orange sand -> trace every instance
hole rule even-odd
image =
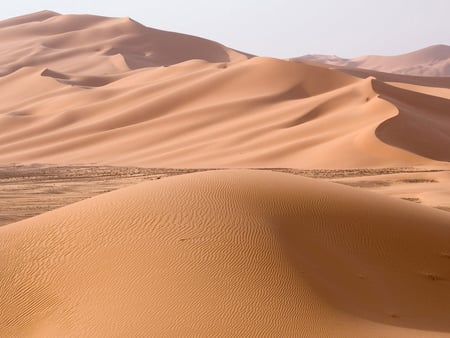
[[[413,166],[446,164],[450,157],[450,106],[445,89],[432,87],[391,85],[372,78],[362,79],[318,66],[265,58],[252,58],[211,41],[147,28],[130,19],[72,15],[58,15],[47,11],[0,22],[0,43],[3,52],[0,56],[0,87],[2,94],[0,105],[0,163],[89,163],[131,165],[158,167],[271,167],[328,168]]]
[[[23,221],[0,228],[0,256],[2,262],[0,310],[0,331],[3,336],[76,336],[245,335],[395,337],[443,336],[438,331],[450,331],[448,316],[450,312],[449,269],[450,214],[404,201],[397,200],[339,185],[279,173],[241,170],[190,174],[142,184],[96,197]]]
[[[450,334],[450,213],[344,186],[272,172],[233,170],[196,173],[142,184],[89,199],[0,228],[0,337],[168,336],[442,337]],[[0,22],[0,163],[116,164],[156,167],[252,167],[349,168],[422,166],[447,168],[450,157],[450,105],[446,88],[437,88],[441,78],[405,82],[376,72],[363,79],[313,63],[298,63],[268,58],[254,58],[205,39],[147,28],[128,18],[110,18],[41,12]],[[374,59],[366,58],[363,65],[372,64]],[[393,60],[386,67],[397,66]]]

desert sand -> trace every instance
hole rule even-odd
[[[323,337],[450,337],[450,78],[444,76],[449,63],[446,46],[437,46],[394,59],[366,57],[358,67],[334,66],[311,60],[293,61],[253,56],[201,38],[146,27],[129,18],[111,18],[88,15],[63,15],[48,11],[0,21],[0,263],[0,337],[154,336],[294,336]],[[435,56],[436,66],[428,63]]]
[[[450,157],[450,132],[449,101],[444,88],[424,86],[401,87],[373,77],[359,78],[320,66],[274,59],[249,56],[208,40],[147,28],[128,18],[106,18],[94,16],[67,15],[46,12],[4,21],[0,28],[0,42],[3,51],[0,57],[0,88],[3,92],[0,107],[0,123],[5,131],[0,136],[0,157],[2,163],[104,164],[161,167],[257,167],[336,168],[414,166],[446,164]]]
[[[434,45],[423,49],[400,55],[389,56],[373,55],[367,55],[349,59],[341,58],[336,56],[322,55],[307,55],[293,60],[306,60],[329,64],[347,68],[358,68],[390,73],[421,76],[427,76],[450,77],[450,45]]]
[[[80,165],[72,165],[60,166],[41,164],[32,165],[10,165],[0,166],[0,226],[26,219],[97,195],[136,184],[152,180],[157,180],[172,176],[212,170],[204,168],[197,169],[187,168],[156,168]],[[287,173],[293,175],[308,177],[381,193],[392,197],[417,203],[434,208],[450,212],[450,169],[398,168],[352,169],[304,169],[282,168],[263,168],[262,170]]]
[[[36,217],[0,228],[2,265],[1,332],[8,336],[66,336],[182,335],[220,334],[263,335],[353,336],[432,336],[450,330],[448,315],[450,311],[449,265],[450,214],[404,201],[399,201],[337,185],[280,173],[241,171],[214,171],[180,176],[138,185],[95,197]]]

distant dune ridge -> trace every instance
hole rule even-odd
[[[26,66],[35,66],[48,67],[60,72],[81,73],[92,75],[119,73],[132,69],[156,66],[166,66],[193,59],[201,59],[212,62],[227,62],[235,58],[240,58],[241,54],[214,42],[192,36],[161,31],[146,27],[129,18],[111,18],[89,15],[60,15],[53,12],[46,11],[0,22],[0,44],[3,52],[1,58],[0,74],[6,75]]]
[[[450,213],[344,186],[273,172],[234,169],[202,172],[149,182],[94,197],[0,228],[0,337],[156,336],[198,336],[435,337],[450,336],[450,226]],[[438,59],[428,72],[425,59],[437,51],[435,47],[406,61],[366,58],[360,63],[380,71],[325,65],[314,60],[297,62],[252,56],[205,39],[148,28],[128,18],[110,18],[87,15],[63,15],[48,11],[0,21],[0,165],[42,163],[67,165],[76,164],[137,166],[159,168],[355,168],[421,167],[446,179],[448,172],[433,169],[447,168],[450,160],[450,86],[447,79],[431,69],[447,70],[446,61]],[[397,71],[402,64],[428,77],[385,73],[389,69]],[[422,184],[441,182],[429,176]],[[428,199],[442,192],[434,187]],[[405,183],[401,189],[413,189]]]
[[[401,76],[388,83],[374,82],[373,78],[362,79],[315,64],[296,63],[268,58],[254,58],[211,41],[190,36],[147,28],[129,18],[110,18],[87,15],[61,15],[51,12],[42,12],[0,22],[0,66],[2,98],[0,105],[0,123],[3,129],[0,139],[0,159],[2,163],[21,162],[118,164],[165,167],[363,167],[425,165],[433,161],[448,161],[450,157],[449,88],[438,88],[439,81],[430,88],[417,81],[415,86],[397,88],[402,82]],[[420,106],[409,104],[403,97],[422,97]],[[416,138],[417,133],[426,135],[435,128],[432,139]]]
[[[342,67],[368,69],[383,72],[410,75],[427,76],[450,77],[450,46],[446,45],[435,45],[420,50],[401,55],[393,56],[384,56],[370,55],[349,59],[341,58],[336,56],[320,55],[308,55],[293,59],[295,60],[303,60],[314,61]]]

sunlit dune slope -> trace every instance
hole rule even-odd
[[[0,258],[2,262],[0,305],[0,336],[191,335],[267,335],[355,337],[416,337],[441,336],[450,331],[448,316],[450,310],[449,263],[450,218],[448,213],[336,185],[279,173],[240,170],[191,174],[142,184],[103,195],[0,228]]]
[[[193,59],[201,59],[213,62],[226,62],[247,57],[243,54],[234,51],[215,42],[187,35],[169,32],[148,28],[129,18],[111,18],[89,15],[62,15],[52,12],[44,11],[0,22],[0,46],[2,50],[0,71],[1,75],[8,74],[24,66],[37,66],[53,68],[55,71],[82,74],[91,74],[118,73],[132,69],[154,66],[165,66]]]
[[[442,111],[438,125],[445,133],[435,135],[435,142],[441,150],[435,157],[435,148],[430,147],[426,152],[418,150],[423,139],[418,139],[419,146],[405,147],[401,144],[382,141],[390,137],[377,138],[376,131],[382,123],[398,115],[397,101],[380,99],[374,89],[371,78],[362,80],[327,69],[266,58],[255,58],[232,65],[191,61],[167,68],[149,68],[128,74],[120,79],[108,79],[98,85],[98,78],[77,79],[92,84],[89,88],[63,83],[68,80],[45,69],[25,68],[0,79],[0,85],[4,84],[6,100],[2,103],[0,120],[6,131],[0,137],[0,153],[3,162],[23,162],[32,161],[56,163],[98,163],[164,166],[245,166],[330,167],[384,166],[428,164],[432,160],[447,161],[449,142],[445,132],[450,118],[445,112],[449,104],[444,99],[434,108]],[[19,90],[28,84],[30,91]]]
[[[436,86],[403,86],[400,78],[390,78],[387,85],[378,76],[362,79],[319,65],[292,62],[268,58],[253,58],[211,41],[190,36],[148,28],[128,18],[109,18],[86,15],[61,15],[51,12],[41,12],[0,22],[0,44],[3,48],[0,57],[0,88],[2,95],[0,106],[0,163],[18,163],[105,164],[156,167],[253,167],[340,168],[445,165],[450,157],[450,104],[446,89],[435,87],[441,82],[427,80]]]

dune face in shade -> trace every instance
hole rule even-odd
[[[103,195],[0,228],[0,256],[2,263],[0,309],[0,333],[5,336],[190,335],[218,334],[395,337],[441,336],[450,330],[448,315],[450,308],[448,253],[450,214],[334,184],[277,173],[239,170],[196,173],[142,184]]]

